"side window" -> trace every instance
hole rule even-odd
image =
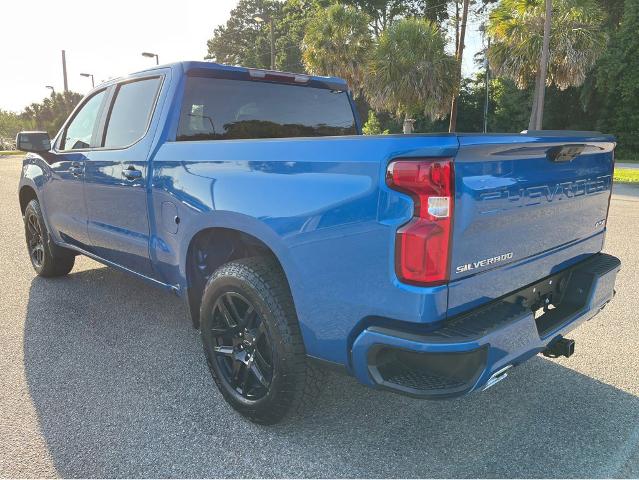
[[[60,142],[59,150],[65,151],[90,148],[91,144],[91,140],[102,102],[105,96],[106,90],[102,90],[88,99],[65,129]]]
[[[129,146],[144,136],[147,129],[160,83],[160,78],[156,77],[122,84],[118,86],[110,112],[105,134],[103,146],[109,148],[121,148]]]

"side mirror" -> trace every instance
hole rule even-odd
[[[37,153],[46,152],[51,149],[51,141],[47,132],[39,131],[25,131],[17,134],[16,141],[16,149],[27,152],[33,152]]]

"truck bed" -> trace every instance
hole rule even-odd
[[[393,321],[428,326],[493,300],[601,251],[611,184],[613,139],[609,136],[575,133],[565,136],[539,134],[487,135],[404,135],[182,142],[164,143],[153,160],[154,209],[161,218],[161,204],[174,196],[198,213],[198,220],[185,218],[180,230],[187,236],[200,228],[202,214],[211,216],[219,226],[240,226],[248,233],[266,241],[280,259],[289,279],[309,355],[348,366],[350,342],[368,325]],[[398,228],[412,218],[414,207],[411,197],[388,188],[385,179],[388,163],[393,159],[453,158],[455,182],[450,284],[424,287],[399,282],[394,267],[395,234]],[[181,249],[179,237],[162,239],[171,248],[154,251],[165,278],[175,277],[172,251]],[[582,153],[570,161],[554,162],[545,155],[548,150],[569,145],[583,148]],[[171,186],[188,183],[189,191],[169,191]]]

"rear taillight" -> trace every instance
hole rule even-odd
[[[449,255],[452,226],[454,183],[453,164],[451,158],[438,158],[422,160],[397,160],[390,163],[387,170],[386,181],[390,188],[410,195],[414,202],[414,216],[410,221],[399,228],[396,237],[395,256],[396,274],[402,282],[426,286],[445,284],[449,278]]]

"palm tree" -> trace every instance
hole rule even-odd
[[[458,102],[460,90],[464,44],[469,5],[470,0],[463,0],[463,6],[461,20],[461,27],[459,30],[456,26],[456,51],[455,56],[457,63],[457,67],[455,73],[453,95],[451,105],[449,124],[449,132],[455,132],[457,120]],[[456,21],[458,22],[460,18],[456,17]],[[456,1],[456,6],[458,9],[458,5]]]
[[[365,89],[370,105],[379,110],[386,110],[404,116],[404,132],[409,134],[412,130],[411,115],[421,111],[430,118],[441,118],[447,114],[452,95],[454,73],[456,65],[455,59],[445,52],[446,41],[442,33],[430,20],[414,18],[405,18],[395,22],[382,33],[369,61]]]
[[[596,0],[555,0],[552,4],[552,26],[549,37],[548,59],[546,63],[542,57],[544,38],[544,24],[550,27],[550,15],[546,15],[546,0],[502,0],[490,14],[487,30],[492,42],[487,56],[491,67],[496,74],[512,79],[520,89],[526,88],[532,81],[536,82],[536,93],[530,120],[529,129],[541,128],[543,115],[543,102],[542,93],[545,85],[553,85],[562,90],[572,86],[579,86],[584,82],[586,75],[605,49],[607,38],[603,28],[604,14]],[[542,64],[547,66],[547,75],[543,75]]]
[[[367,15],[352,7],[339,4],[334,4],[326,9],[319,10],[313,18],[308,23],[302,46],[302,55],[307,71],[312,74],[337,76],[345,79],[357,97],[361,91],[363,82],[364,70],[372,45],[372,37],[368,25],[370,20]]]

